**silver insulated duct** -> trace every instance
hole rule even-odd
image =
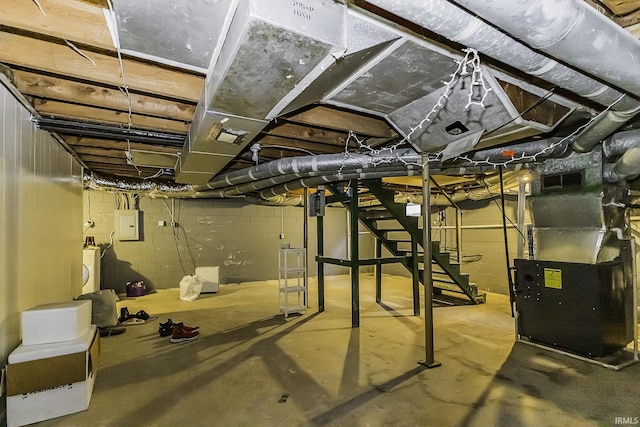
[[[610,112],[606,112],[576,139],[574,147],[580,151],[589,151],[604,138],[612,133],[640,111],[640,102],[616,89],[606,85],[586,74],[611,82],[617,87],[629,87],[612,78],[615,70],[622,68],[617,58],[625,55],[625,62],[634,62],[626,67],[629,73],[636,74],[635,79],[640,75],[637,71],[638,42],[613,23],[600,16],[582,1],[532,1],[526,0],[483,1],[463,0],[457,2],[498,26],[517,39],[527,41],[531,34],[546,33],[551,22],[557,25],[552,32],[573,30],[581,21],[583,15],[588,15],[592,27],[587,30],[581,25],[580,31],[572,31],[570,42],[554,55],[565,63],[573,63],[585,71],[579,72],[539,53],[446,0],[371,0],[370,3],[426,28],[450,40],[472,47],[485,54],[535,77],[542,79],[605,106],[613,105]],[[607,63],[598,52],[602,50],[608,51],[607,57],[613,56],[605,71],[600,64]],[[529,17],[534,9],[543,9],[546,13],[533,13],[538,19],[526,19],[523,26],[523,17]],[[565,9],[560,12],[562,19],[553,19],[559,9],[571,6],[578,6],[569,12]],[[597,37],[588,37],[598,28]],[[534,46],[548,52],[538,44]],[[597,50],[593,50],[594,43],[598,45]],[[577,63],[576,58],[586,59]]]
[[[195,117],[176,172],[176,183],[206,183],[247,145],[268,122],[278,114],[335,59],[332,55],[345,50],[345,6],[329,1],[300,0],[292,2],[288,0],[274,0],[268,1],[251,0],[238,2],[227,11],[227,18],[207,75],[204,94],[198,105]]]

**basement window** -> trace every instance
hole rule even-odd
[[[565,190],[574,190],[582,188],[582,172],[572,172],[574,173],[557,174],[545,176],[542,177],[542,192],[549,192]]]

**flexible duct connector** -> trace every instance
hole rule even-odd
[[[604,111],[590,123],[572,143],[572,147],[575,151],[583,153],[590,151],[603,140],[620,128],[628,121],[640,112],[640,108],[636,108],[628,111]]]
[[[157,185],[152,183],[136,184],[128,184],[118,181],[112,181],[94,176],[85,177],[85,184],[88,188],[143,193],[152,198],[219,198],[250,197],[257,193],[268,203],[278,204],[278,199],[273,198],[291,191],[307,187],[312,187],[331,182],[359,179],[374,179],[395,176],[412,176],[421,174],[420,157],[412,150],[397,151],[397,156],[350,154],[346,159],[344,154],[299,157],[281,159],[250,168],[231,172],[217,177],[208,185],[170,187]],[[458,159],[443,163],[433,163],[432,171],[444,174],[482,173],[487,171],[487,162],[502,162],[514,157],[513,167],[517,168],[530,161],[534,155],[539,159],[562,155],[567,149],[566,144],[558,144],[559,138],[552,138],[506,147],[494,148],[478,151],[467,156],[468,160]]]
[[[403,149],[392,152],[384,152],[379,155],[349,154],[346,158],[344,153],[327,155],[294,157],[286,158],[263,164],[246,169],[235,171],[216,177],[207,184],[193,186],[194,191],[205,191],[221,188],[283,175],[292,175],[303,177],[310,173],[322,173],[335,171],[339,169],[348,170],[374,168],[382,163],[392,165],[403,165],[407,163],[419,164],[421,158],[413,149]]]
[[[640,146],[635,146],[626,151],[622,156],[615,164],[612,169],[612,178],[616,181],[621,181],[630,180],[640,176]]]
[[[603,143],[603,152],[607,158],[612,159],[616,158],[624,154],[628,150],[636,145],[640,144],[640,129],[619,132],[613,135]]]

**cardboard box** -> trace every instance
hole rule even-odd
[[[60,303],[48,304],[35,307],[22,312],[22,345],[29,345],[44,344],[75,340],[82,336],[88,331],[91,324],[91,316],[92,306],[90,301],[86,300],[79,300]]]
[[[89,405],[98,368],[100,348],[99,334],[95,325],[91,325],[90,329],[79,339],[60,343],[25,346],[21,345],[9,355],[9,363],[7,367],[6,387],[7,395],[7,427],[17,427],[85,410]]]

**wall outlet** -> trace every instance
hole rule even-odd
[[[282,232],[279,236],[279,239],[283,239],[285,238],[285,234],[283,233]]]
[[[172,220],[171,225],[171,227],[176,228],[178,227],[178,223],[177,222],[173,222]]]
[[[162,220],[161,220],[159,221],[158,222],[158,226],[162,227],[166,226],[166,221]]]

